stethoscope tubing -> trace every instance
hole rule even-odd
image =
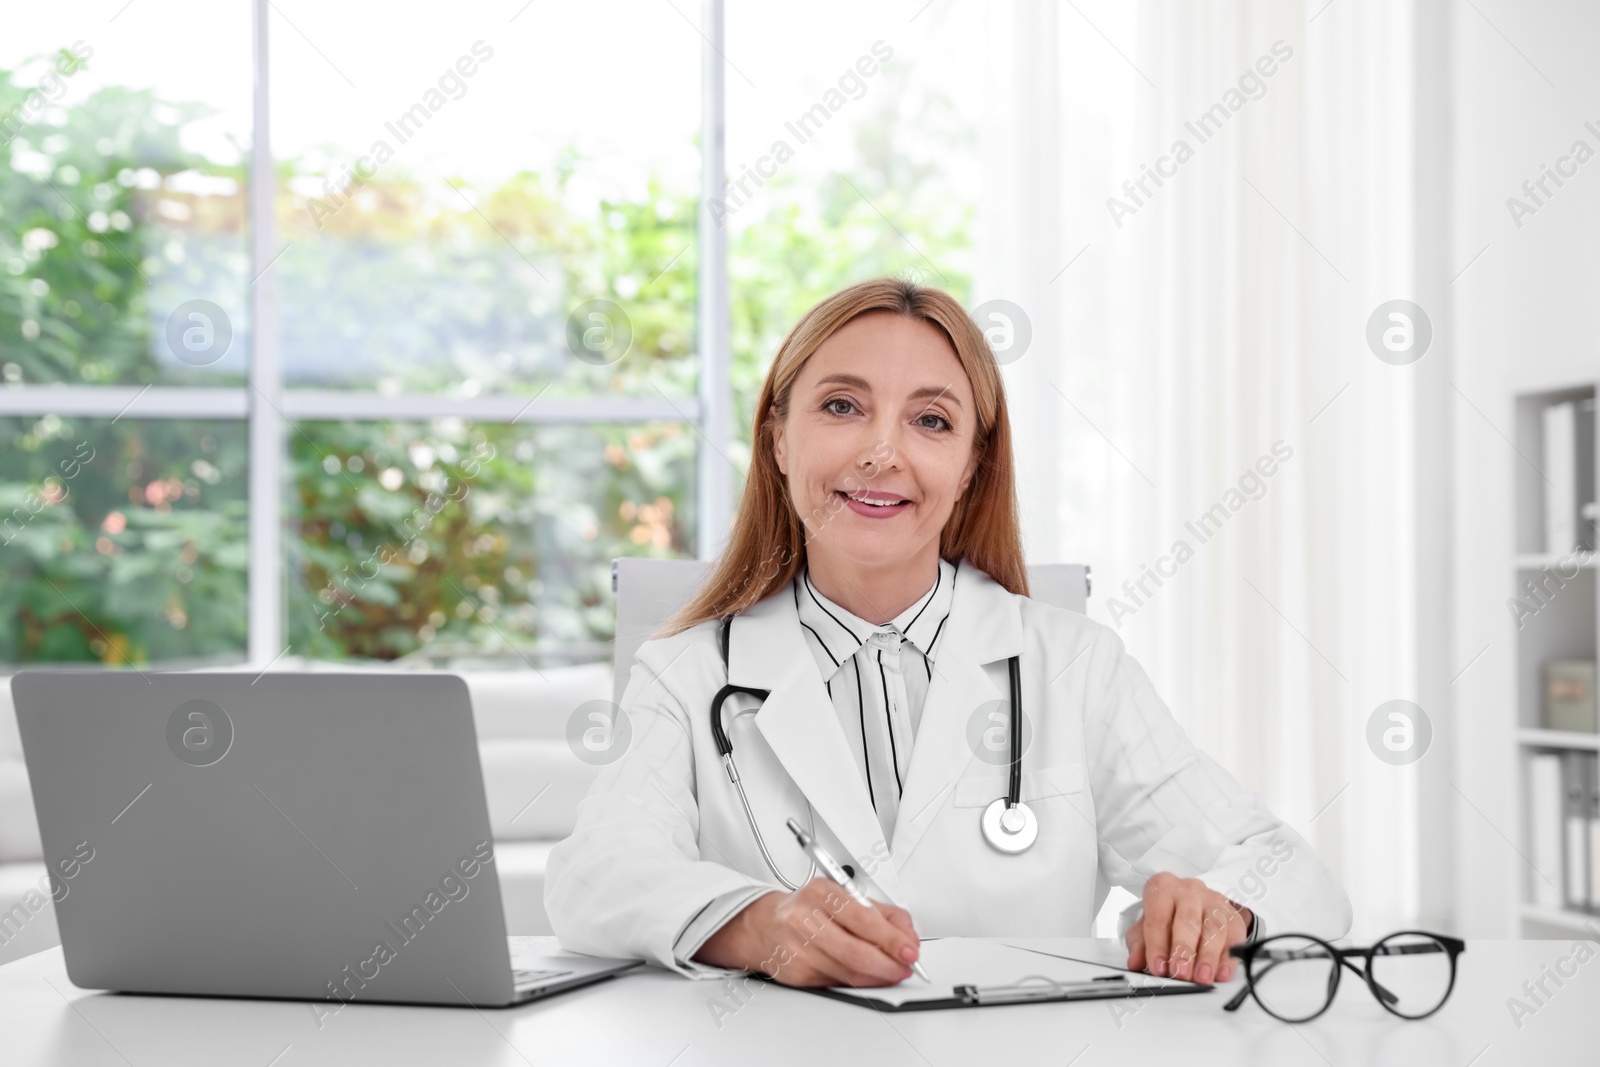
[[[764,861],[778,881],[791,891],[797,891],[801,886],[786,878],[779,869],[769,851],[756,819],[734,759],[732,742],[723,725],[722,710],[727,697],[737,694],[750,695],[763,702],[770,696],[770,690],[737,685],[730,682],[719,689],[711,704],[711,728],[714,742],[730,782],[735,788]],[[1008,677],[1010,696],[1009,777],[1005,808],[1023,811],[1031,823],[1031,813],[1021,801],[1022,718],[1019,656],[1011,656],[1008,662]],[[720,642],[725,669],[728,663],[731,615],[721,619]],[[990,837],[987,827],[984,834],[996,848],[1009,852],[1027,848],[1031,843],[1031,839],[1009,848],[1002,848],[1000,842]],[[806,881],[816,876],[817,866],[813,859]],[[812,814],[808,800],[808,818]]]
[[[1020,674],[1019,657],[1013,655],[1008,662],[1009,689],[1011,698],[1010,715],[1010,765],[1007,807],[1016,807],[1020,802],[1022,743],[1022,722],[1020,692]]]
[[[730,683],[719,689],[712,702],[711,724],[713,739],[725,770],[738,795],[763,859],[775,878],[791,892],[797,891],[817,875],[817,863],[812,860],[804,882],[798,884],[790,881],[778,867],[767,846],[754,814],[734,759],[732,742],[723,725],[722,709],[727,697],[737,694],[747,694],[764,702],[770,695],[770,690],[735,685]],[[721,647],[726,667],[731,616],[722,620]],[[813,833],[815,829],[813,817],[808,800],[808,822]]]

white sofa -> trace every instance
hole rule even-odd
[[[461,671],[472,698],[508,932],[512,934],[551,934],[543,903],[545,863],[552,847],[573,830],[577,805],[600,770],[578,759],[567,746],[566,729],[570,713],[586,701],[613,698],[613,669],[609,661],[578,666],[520,670]],[[0,964],[59,943],[53,908],[48,902],[34,914],[21,903],[44,879],[41,845],[11,697],[10,678],[0,679]],[[344,665],[279,661],[273,669],[347,670]]]

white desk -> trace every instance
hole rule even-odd
[[[1354,974],[1345,973],[1335,1005],[1317,1021],[1296,1027],[1274,1020],[1250,1000],[1236,1013],[1222,1012],[1225,991],[1147,1000],[1042,1004],[889,1015],[776,986],[764,986],[719,1028],[708,1005],[721,983],[691,981],[654,968],[518,1008],[486,1010],[352,1005],[319,1028],[305,1003],[86,994],[69,984],[58,947],[0,968],[0,1062],[17,1067],[56,1065],[304,1067],[313,1064],[473,1065],[622,1064],[657,1067],[721,1064],[1021,1065],[1202,1064],[1380,1064],[1482,1067],[1600,1063],[1600,954],[1587,962],[1518,1028],[1506,1001],[1572,949],[1572,941],[1472,941],[1463,955],[1456,988],[1442,1011],[1427,1020],[1407,1022],[1385,1013]],[[1114,940],[1027,939],[1029,945],[1117,963],[1125,959]]]

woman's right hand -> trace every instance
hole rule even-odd
[[[909,964],[917,958],[921,946],[909,914],[903,909],[878,901],[872,909],[855,902],[837,883],[818,876],[791,894],[773,890],[753,901],[709,937],[693,959],[708,965],[761,972],[789,986],[836,986],[869,987],[895,985],[913,973]]]

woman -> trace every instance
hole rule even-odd
[[[1338,938],[1349,931],[1347,894],[1306,842],[1188,739],[1113,631],[1079,614],[1029,600],[1003,381],[982,333],[948,294],[896,279],[874,279],[833,294],[805,314],[782,344],[758,398],[750,474],[727,549],[696,597],[640,650],[621,706],[633,733],[629,750],[603,772],[582,804],[574,833],[550,854],[545,904],[562,945],[584,953],[645,958],[694,978],[757,970],[790,985],[887,985],[910,975],[920,936],[1086,936],[1111,884],[1141,896],[1123,915],[1129,968],[1204,983],[1231,979],[1237,962],[1225,950],[1267,928]],[[1033,812],[1037,838],[1024,852],[1001,852],[979,832],[985,809],[1009,792],[1009,659],[1018,656],[1022,714],[1021,803]],[[793,816],[855,874],[879,908],[859,906],[813,870],[785,822]],[[721,712],[749,810],[720,759],[708,709],[727,683],[771,692],[729,696]],[[730,616],[726,668],[720,638],[723,617]]]

